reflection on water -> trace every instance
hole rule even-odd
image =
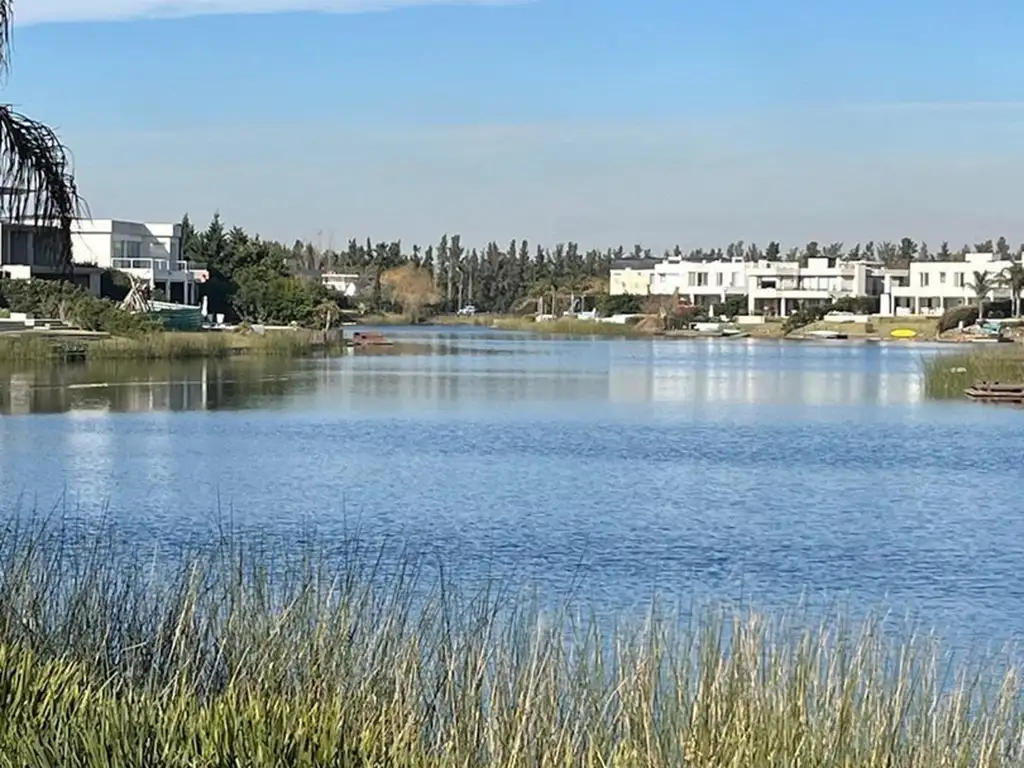
[[[268,401],[284,398],[296,390],[297,380],[294,363],[274,360],[246,360],[242,361],[202,361],[123,363],[94,363],[9,372],[0,368],[0,412],[9,415],[35,413],[101,414],[105,412],[159,412],[258,407]]]
[[[306,361],[263,360],[78,367],[0,373],[0,509],[66,505],[67,514],[89,521],[106,509],[131,541],[171,543],[207,535],[219,515],[230,513],[235,524],[295,542],[306,523],[340,538],[353,522],[374,541],[395,537],[418,553],[442,556],[461,575],[511,574],[552,590],[581,586],[609,612],[657,588],[678,599],[754,595],[761,605],[788,605],[810,591],[824,599],[846,595],[856,607],[918,608],[928,623],[1008,639],[1024,631],[1018,608],[1024,598],[1024,526],[1019,507],[1024,414],[961,403],[930,403],[921,397],[920,360],[936,350],[919,346],[727,341],[543,340],[474,330],[388,331],[428,345],[414,354],[375,353]]]
[[[102,363],[30,370],[0,370],[0,413],[123,412],[185,411],[280,407],[319,407],[418,408],[428,404],[445,407],[492,403],[603,401],[628,404],[689,403],[695,405],[799,403],[810,407],[850,404],[911,404],[923,400],[919,358],[934,351],[902,345],[784,344],[748,340],[720,341],[541,340],[480,332],[424,335],[400,354],[370,351],[319,361],[250,359],[194,362]]]

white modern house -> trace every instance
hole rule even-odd
[[[153,290],[161,290],[169,302],[198,305],[198,285],[203,273],[193,270],[181,251],[181,224],[135,222],[106,219],[92,219],[77,221],[72,234],[72,252],[75,265],[86,264],[124,272],[142,280]]]
[[[654,294],[653,288],[654,272],[656,266],[661,263],[659,259],[634,258],[618,259],[612,263],[609,275],[609,295],[626,295],[645,296]]]
[[[991,287],[986,297],[988,300],[1009,299],[1010,290],[997,279],[1015,261],[1000,259],[995,253],[967,253],[963,262],[913,262],[906,270],[882,270],[881,314],[897,316],[912,315],[940,315],[945,311],[962,305],[975,303],[978,298],[974,285],[976,272],[985,274]]]
[[[699,262],[670,257],[654,265],[650,293],[657,295],[670,295],[678,293],[680,297],[688,300],[691,305],[706,307],[725,301],[730,296],[741,296],[747,293],[747,266],[742,259]]]
[[[106,219],[84,219],[74,222],[72,230],[72,280],[85,286],[94,294],[100,294],[100,275],[105,269],[122,271],[142,280],[153,290],[161,290],[169,301],[192,305],[199,303],[197,285],[203,278],[204,272],[192,269],[181,253],[181,230],[179,224],[145,223]],[[0,222],[0,273],[15,279],[52,279],[65,276],[58,265],[57,232],[55,227],[24,222]]]
[[[1003,259],[992,253],[967,253],[962,261],[938,261],[912,262],[907,270],[887,268],[873,262],[812,258],[803,265],[796,262],[761,261],[757,262],[731,261],[694,262],[671,258],[660,260],[627,259],[612,266],[609,283],[611,294],[654,295],[676,294],[696,305],[707,306],[732,296],[747,295],[747,315],[785,317],[803,307],[830,303],[843,297],[878,297],[880,316],[938,315],[951,308],[976,302],[975,273],[986,273],[991,287],[986,296],[988,300],[1009,299],[1010,291],[998,278],[1014,261]]]
[[[861,261],[843,261],[821,257],[808,259],[806,263],[763,261],[747,264],[747,280],[745,292],[748,298],[748,315],[788,316],[802,307],[827,304],[844,297],[878,296],[882,290],[882,283],[877,274],[877,265]]]

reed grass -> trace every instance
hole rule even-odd
[[[92,360],[162,360],[217,359],[241,355],[272,357],[301,357],[323,348],[322,334],[313,331],[293,330],[267,333],[263,335],[231,332],[157,332],[135,337],[114,337],[98,339],[23,334],[0,337],[0,361],[31,361],[42,362],[66,359],[70,356]]]
[[[1024,735],[1018,671],[1013,667],[954,666],[930,637],[887,637],[882,622],[827,621],[811,629],[754,613],[707,610],[687,624],[653,607],[645,622],[608,629],[569,610],[553,612],[490,589],[467,595],[442,578],[428,578],[413,560],[392,563],[356,546],[310,550],[290,560],[274,550],[226,538],[215,548],[145,559],[118,538],[11,524],[0,538],[0,766],[235,766],[570,767],[849,766],[859,768],[989,768],[1024,765]]]
[[[544,335],[590,337],[597,336],[610,337],[649,338],[653,335],[648,331],[631,324],[607,323],[590,320],[582,320],[575,318],[563,318],[552,320],[540,321],[527,317],[508,317],[494,319],[493,327],[501,330],[520,331]]]
[[[935,399],[964,398],[964,390],[979,382],[1024,383],[1024,351],[1016,344],[1010,349],[1003,348],[1012,346],[1007,344],[991,350],[940,354],[924,359],[923,364],[924,388],[926,396]]]
[[[46,360],[53,358],[57,352],[53,341],[45,338],[11,333],[0,334],[0,360],[15,362],[24,362]]]

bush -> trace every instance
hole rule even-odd
[[[859,296],[855,297],[842,297],[834,301],[827,312],[843,312],[860,315],[870,315],[877,314],[880,309],[880,297],[876,296]]]
[[[973,305],[965,305],[948,310],[942,315],[938,322],[938,332],[941,333],[958,328],[961,321],[965,327],[972,325],[977,321],[978,315],[978,308]]]
[[[602,295],[597,298],[596,307],[599,313],[603,316],[609,316],[621,314],[641,314],[643,310],[643,297],[632,295]]]
[[[29,280],[0,280],[0,307],[16,312],[23,312],[39,318],[55,318],[89,331],[101,331],[117,335],[133,336],[155,330],[156,326],[151,318],[123,310],[114,302],[92,296],[84,288],[65,281]]]

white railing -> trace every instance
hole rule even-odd
[[[143,258],[115,258],[111,260],[113,269],[125,269],[148,270],[156,272],[179,271],[188,271],[189,267],[188,262],[183,260],[178,260]]]

